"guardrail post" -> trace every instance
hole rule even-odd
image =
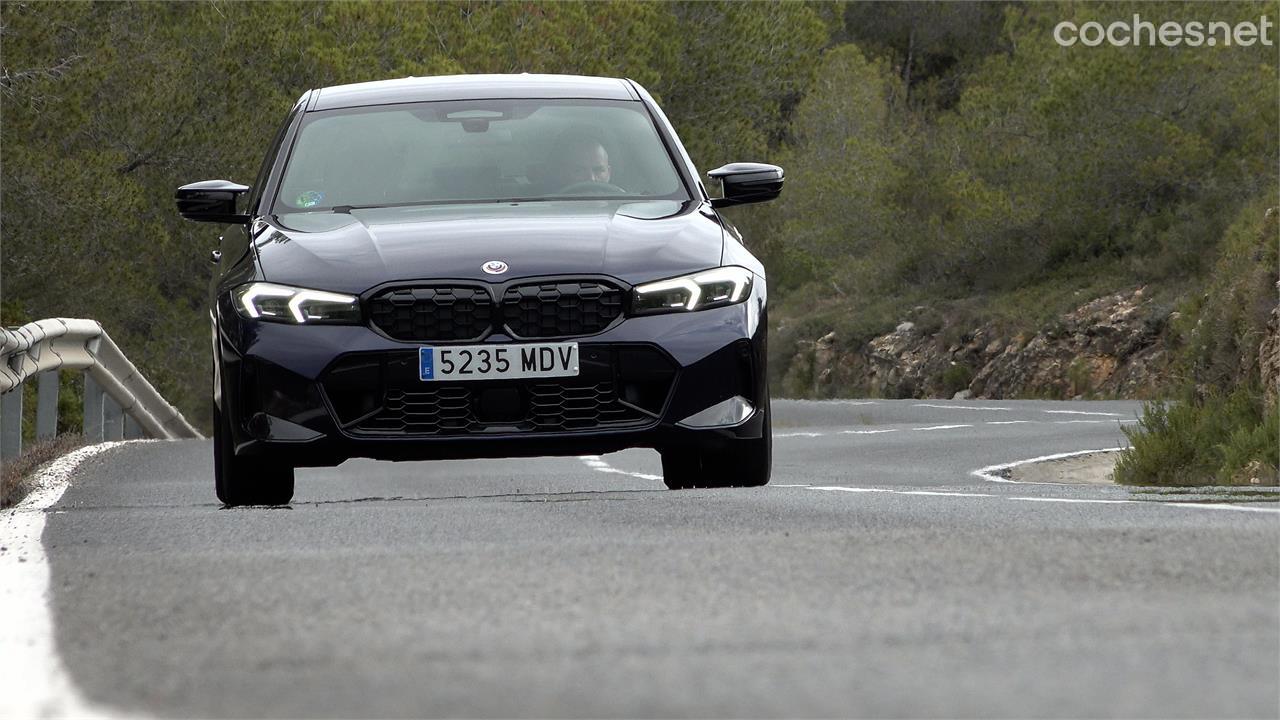
[[[131,415],[126,415],[124,419],[124,439],[140,439],[145,437],[143,430],[134,419]]]
[[[38,397],[36,421],[36,439],[46,439],[55,437],[57,433],[58,402],[60,381],[60,373],[56,370],[41,373],[38,378]]]
[[[104,396],[103,405],[103,441],[116,441],[123,438],[123,412],[119,404],[109,396]]]
[[[87,371],[84,375],[85,380],[84,391],[84,412],[83,431],[87,443],[99,443],[103,441],[104,399],[104,392],[94,379]]]
[[[23,390],[20,385],[13,390],[0,396],[0,457],[6,458],[16,458],[21,452],[22,438]]]

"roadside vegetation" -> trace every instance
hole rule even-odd
[[[1264,408],[1257,400],[1256,388],[1242,387],[1225,396],[1213,392],[1203,397],[1187,397],[1180,402],[1148,404],[1137,429],[1126,429],[1133,447],[1118,460],[1114,471],[1117,482],[1135,485],[1275,485],[1280,456],[1277,440],[1280,436],[1280,415],[1275,406]]]
[[[210,418],[205,290],[217,230],[178,220],[170,199],[176,185],[210,177],[248,182],[281,114],[309,87],[403,76],[466,72],[558,72],[631,76],[655,93],[703,169],[739,159],[775,162],[788,170],[787,188],[779,202],[729,211],[770,271],[773,383],[790,394],[813,394],[814,382],[792,382],[797,344],[834,334],[835,352],[852,352],[908,319],[946,345],[977,325],[993,324],[1008,338],[1029,337],[1089,299],[1141,287],[1165,311],[1157,327],[1172,348],[1158,369],[1172,405],[1151,405],[1117,476],[1128,482],[1194,482],[1235,477],[1240,469],[1276,461],[1275,405],[1257,355],[1277,293],[1276,224],[1263,218],[1280,197],[1276,47],[1059,47],[1051,34],[1057,22],[1124,19],[1237,21],[1280,17],[1280,2],[1257,3],[1031,2],[791,3],[56,3],[0,3],[0,122],[4,294],[0,322],[11,324],[57,315],[98,318],[146,375],[198,425]],[[936,383],[949,392],[972,380],[972,369],[959,364]],[[865,390],[853,381],[823,388],[824,395],[848,395]],[[1083,364],[1070,384],[1090,393]]]
[[[1174,401],[1148,403],[1138,427],[1127,431],[1133,447],[1121,457],[1114,471],[1117,482],[1135,485],[1280,485],[1280,408],[1274,376],[1280,359],[1280,342],[1274,326],[1280,323],[1280,311],[1276,304],[1276,268],[1280,261],[1280,210],[1247,207],[1239,221],[1229,229],[1222,244],[1221,255],[1204,291],[1186,299],[1170,329],[1179,347],[1170,380]]]
[[[14,506],[35,489],[31,482],[36,470],[42,466],[84,445],[84,437],[77,433],[68,433],[51,439],[38,441],[26,447],[19,457],[6,461],[0,468],[0,510]]]

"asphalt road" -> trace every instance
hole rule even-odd
[[[995,483],[970,474],[977,468],[1047,454],[1122,446],[1121,422],[1136,417],[1136,403],[845,401],[825,403],[776,401],[774,484],[754,490],[663,490],[657,453],[632,451],[600,457],[397,464],[353,461],[338,468],[299,471],[296,500],[289,509],[221,509],[213,498],[209,441],[132,443],[87,459],[47,520],[43,541],[51,572],[51,610],[57,650],[73,682],[90,702],[127,714],[216,717],[553,716],[993,716],[1274,717],[1280,713],[1280,519],[1275,503],[1219,507],[1119,488]]]

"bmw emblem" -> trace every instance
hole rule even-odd
[[[505,273],[509,269],[507,263],[499,260],[491,260],[486,262],[482,266],[482,270],[487,273],[496,275]]]

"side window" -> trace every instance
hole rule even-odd
[[[303,103],[299,103],[288,115],[278,131],[265,156],[249,195],[247,207],[252,215],[256,213],[263,194],[268,176],[281,150],[281,145],[289,128],[297,116],[302,111]]]

